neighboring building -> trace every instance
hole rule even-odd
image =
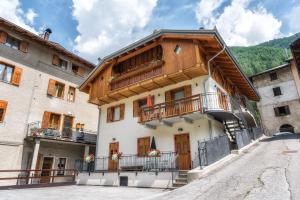
[[[50,29],[45,30],[44,35],[40,36],[34,34],[12,23],[0,18],[0,161],[0,169],[74,169],[76,160],[81,165],[84,156],[95,151],[96,133],[98,121],[98,111],[96,106],[88,103],[88,95],[78,90],[77,87],[92,70],[95,66],[89,62],[68,51],[58,44],[50,41],[49,37],[51,33]],[[45,171],[42,176],[49,176],[49,172]],[[64,171],[56,172],[61,175]]]
[[[140,170],[152,168],[151,162],[146,158],[150,149],[156,148],[163,152],[176,152],[178,157],[164,157],[165,153],[160,157],[162,170],[166,170],[171,164],[172,160],[176,158],[176,169],[189,170],[196,166],[198,150],[198,141],[206,140],[227,134],[233,145],[236,145],[236,131],[241,131],[241,126],[255,127],[256,123],[252,115],[246,107],[248,100],[258,101],[259,97],[251,83],[239,68],[238,64],[216,30],[160,30],[147,37],[104,58],[80,87],[80,90],[89,93],[89,102],[99,105],[101,110],[100,125],[97,146],[97,170],[112,170],[123,169]],[[119,167],[112,160],[113,154],[123,151],[123,155],[137,155],[131,158],[123,157]],[[210,71],[207,63],[210,63]]]
[[[293,58],[288,60],[286,64],[273,68],[252,76],[250,78],[257,89],[261,97],[261,101],[257,103],[258,107],[266,134],[273,135],[274,133],[286,131],[295,132],[300,133],[300,98],[299,94],[300,90],[299,68],[299,60]],[[296,46],[297,42],[300,43],[300,38],[290,46],[293,52],[294,58],[299,58],[300,52],[300,46]]]

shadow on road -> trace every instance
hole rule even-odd
[[[260,142],[267,142],[279,140],[283,140],[298,139],[300,140],[300,135],[299,133],[293,134],[295,133],[280,133],[282,134],[275,135],[271,137],[260,140]]]

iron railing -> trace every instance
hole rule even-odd
[[[110,156],[104,157],[100,157],[96,158],[94,162],[87,163],[82,160],[75,160],[75,169],[82,171],[98,171],[102,172],[111,171],[155,171],[172,171],[177,170],[178,163],[177,162],[177,154],[174,152],[161,152],[159,156],[152,157],[148,156],[141,156],[134,154],[121,155],[121,159],[114,161]],[[97,168],[94,168],[96,164]]]
[[[230,111],[230,105],[229,98],[226,94],[209,93],[199,94],[184,98],[167,102],[153,105],[155,106],[143,108],[141,111],[140,122],[143,123],[154,120],[160,120],[166,118],[177,116],[185,115],[190,113],[197,112],[203,113],[210,110],[219,110]]]
[[[40,121],[36,121],[38,122],[29,123],[27,127],[27,136],[29,137],[33,137],[48,138],[60,140],[66,140],[78,142],[88,143],[95,144],[97,139],[97,132],[83,129],[81,129],[63,128],[62,131],[57,130],[52,128],[41,128],[41,124]]]

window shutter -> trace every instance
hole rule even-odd
[[[107,108],[107,123],[112,122],[112,107],[108,107],[110,108]]]
[[[135,100],[134,102],[133,100],[133,117],[138,117],[140,113],[139,102],[139,100]]]
[[[29,52],[28,51],[28,42],[22,41],[20,44],[20,51],[24,52],[25,53]]]
[[[21,80],[22,72],[22,68],[15,67],[14,70],[11,82],[13,85],[19,86]]]
[[[55,96],[55,87],[56,81],[52,79],[49,79],[48,87],[47,94],[51,96]]]
[[[1,118],[0,117],[0,122],[2,122],[4,120],[5,114],[7,107],[7,101],[0,100],[0,109],[3,109],[4,111]]]
[[[165,94],[165,101],[168,102],[172,100],[171,91],[166,91]]]
[[[49,122],[51,113],[46,111],[45,111],[43,116],[42,125],[41,123],[41,128],[48,128],[49,126]]]
[[[1,33],[0,31],[0,43],[4,44],[5,42],[6,44],[7,33],[2,31]]]
[[[83,67],[79,67],[78,70],[78,75],[83,76],[85,75],[85,69]]]
[[[285,106],[287,116],[288,114],[289,116],[290,112],[289,106]]]
[[[120,120],[123,120],[124,119],[125,109],[125,104],[121,104],[120,107]]]
[[[185,97],[189,97],[192,96],[192,90],[191,85],[186,85],[188,86],[184,86],[184,89]]]
[[[276,106],[276,108],[274,108],[275,116],[279,116],[279,110]]]
[[[60,115],[59,114],[58,127],[57,125],[57,130],[60,130],[61,120],[62,116]]]
[[[57,55],[53,55],[52,62],[53,65],[58,66],[59,64],[59,57]]]

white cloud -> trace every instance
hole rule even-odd
[[[26,23],[26,20],[33,23],[34,17],[32,11],[29,10],[31,10],[30,8],[26,14],[24,14],[24,11],[20,8],[20,4],[19,0],[1,0],[0,13],[0,17],[1,17],[14,23],[34,33],[37,33],[37,31],[31,26]],[[25,15],[29,14],[29,18]],[[31,19],[30,17],[32,17],[32,21],[29,20]]]
[[[30,24],[33,24],[34,23],[34,19],[39,15],[32,9],[30,9],[26,12],[25,16],[27,20]]]
[[[214,17],[212,17],[212,20],[207,19],[206,24],[210,26],[205,28],[212,28],[212,26],[216,25],[222,36],[224,38],[228,45],[236,45],[245,46],[257,44],[265,41],[273,39],[281,35],[280,29],[282,24],[282,22],[277,19],[262,6],[258,6],[257,8],[253,9],[248,8],[249,4],[252,0],[232,0],[231,4],[225,7],[222,13],[214,19]],[[211,8],[209,13],[204,16],[207,16],[214,16],[220,7],[221,3],[217,4],[218,5]],[[203,18],[197,18],[199,23],[203,23]],[[201,8],[197,8],[196,13],[200,12]],[[202,0],[199,5],[200,5],[202,1],[211,1],[209,0]],[[197,13],[196,16],[200,16]],[[205,5],[204,3],[201,4]]]
[[[299,21],[300,17],[300,5],[293,7],[290,12],[290,13],[285,16],[285,19],[289,20],[288,21],[289,29],[292,33],[299,32],[300,30],[300,25]]]
[[[102,57],[137,39],[142,34],[143,34],[152,14],[153,10],[157,4],[157,0],[142,0],[144,1],[136,0],[94,0],[90,1],[80,0],[73,0],[73,16],[78,22],[77,30],[79,33],[75,40],[75,50],[79,52],[84,57],[96,61],[97,57],[101,56]]]
[[[224,1],[225,0],[202,0],[197,4],[196,17],[197,19],[200,24],[205,26],[206,27],[210,27],[214,25],[216,20],[216,14],[215,10],[221,6]]]

